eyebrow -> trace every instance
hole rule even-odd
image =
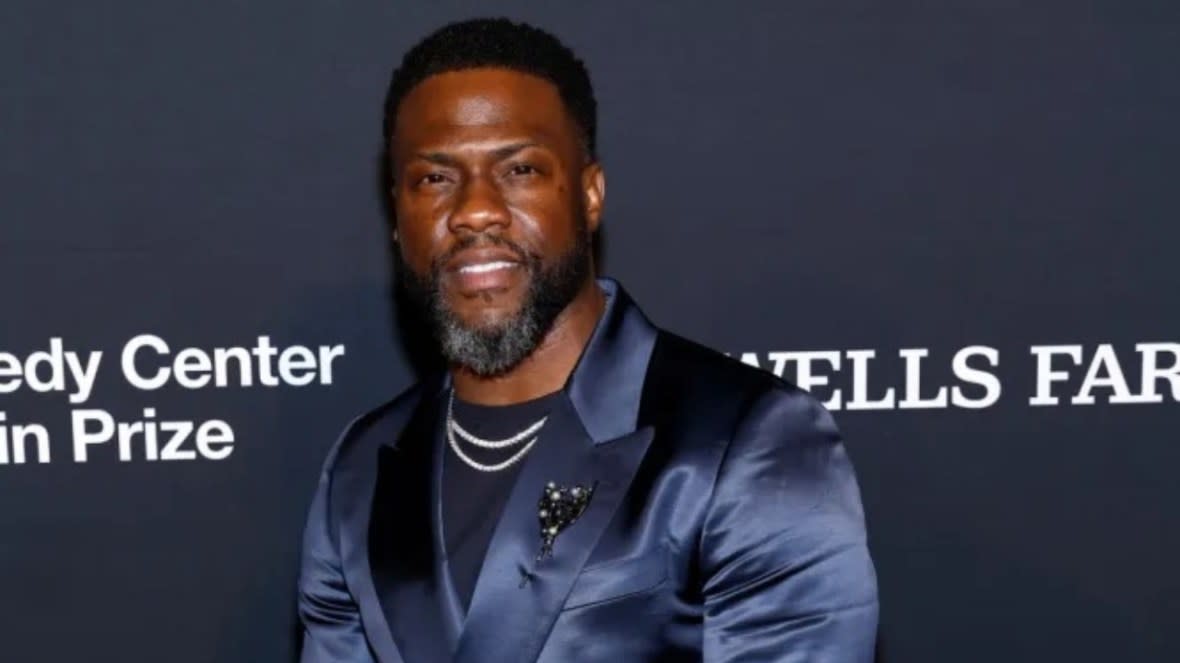
[[[541,147],[540,143],[533,141],[520,141],[495,148],[490,152],[495,160],[502,160],[528,148],[533,147]],[[414,157],[430,162],[446,166],[454,166],[458,164],[458,160],[449,153],[443,152],[432,151],[430,152],[419,152]]]

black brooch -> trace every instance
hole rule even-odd
[[[597,482],[588,488],[581,485],[575,485],[571,487],[560,487],[554,482],[550,481],[546,485],[538,505],[538,515],[542,545],[537,561],[552,555],[552,548],[558,534],[577,520],[584,511],[592,496]]]

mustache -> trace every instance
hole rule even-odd
[[[479,235],[466,235],[462,237],[449,249],[432,261],[432,272],[437,275],[441,273],[443,267],[459,253],[467,249],[489,247],[505,248],[513,253],[521,263],[531,268],[539,265],[542,261],[541,256],[530,252],[518,244],[498,235],[477,234]]]

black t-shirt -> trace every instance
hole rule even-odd
[[[508,498],[520,469],[535,449],[507,468],[493,472],[480,471],[471,467],[456,455],[449,442],[444,457],[442,477],[442,514],[444,543],[455,587],[465,609],[469,604],[480,569],[497,522]],[[558,392],[537,399],[507,406],[491,406],[472,404],[455,398],[453,412],[454,420],[470,434],[488,440],[499,440],[514,436],[547,415]],[[532,437],[508,448],[491,450],[479,448],[456,434],[455,439],[466,456],[483,465],[498,464],[517,454]],[[541,427],[537,444],[544,444],[545,425]]]

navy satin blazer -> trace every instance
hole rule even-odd
[[[616,282],[601,278],[608,306],[536,445],[527,458],[496,527],[466,615],[456,596],[441,545],[440,476],[446,377],[431,378],[350,424],[326,461],[306,527],[298,606],[304,629],[302,662],[462,663],[815,662],[872,662],[878,609],[875,574],[867,548],[860,497],[852,468],[829,412],[805,392],[766,373],[653,327]],[[537,511],[544,484],[598,484],[585,513],[557,537],[551,556],[536,562],[541,543]]]

